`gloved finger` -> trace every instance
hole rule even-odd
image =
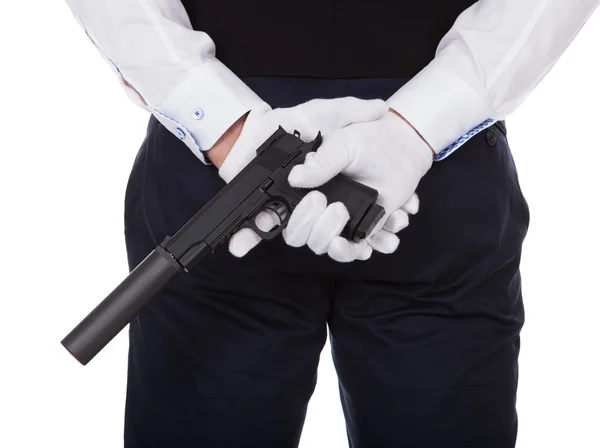
[[[390,214],[382,228],[393,233],[397,233],[401,230],[407,227],[409,223],[409,216],[407,212],[401,209],[397,209],[397,210]]]
[[[231,254],[237,257],[241,257],[247,254],[250,250],[258,245],[262,239],[255,231],[249,228],[243,228],[235,233],[230,239],[229,244],[229,250]],[[266,210],[260,212],[255,219],[256,226],[261,230],[266,232],[270,230],[281,223],[277,214],[270,210]]]
[[[347,209],[343,203],[336,202],[329,205],[316,221],[312,229],[307,242],[308,247],[317,254],[323,254],[327,252],[330,243],[335,237],[340,235],[343,229],[350,217]]]
[[[327,200],[324,194],[316,190],[307,194],[297,205],[291,215],[286,228],[282,231],[285,242],[292,247],[300,247],[306,244],[313,228],[318,219],[327,208]]]
[[[386,230],[380,230],[374,234],[367,237],[367,241],[370,246],[376,251],[386,254],[390,254],[394,252],[397,248],[400,241],[398,237],[393,233]]]
[[[331,134],[329,140],[325,141],[317,151],[307,154],[304,163],[296,166],[292,169],[288,177],[290,185],[300,188],[315,188],[325,183],[334,177],[347,167],[350,162],[345,148],[343,139],[337,138],[335,134]]]
[[[229,244],[229,250],[231,254],[237,257],[242,257],[248,253],[251,249],[258,245],[262,238],[252,230],[248,228],[244,228],[235,233],[230,239]]]
[[[413,193],[406,202],[401,208],[403,210],[412,215],[416,214],[418,212],[420,204],[419,198],[418,198],[417,194]]]
[[[389,107],[384,100],[379,99],[371,100],[365,100],[350,96],[345,97],[325,100],[321,99],[315,99],[302,104],[298,107],[304,108],[309,116],[312,116],[319,125],[320,130],[325,133],[334,131],[353,123],[370,121],[375,120],[382,116],[388,111]]]
[[[367,260],[372,255],[372,249],[364,238],[359,242],[351,242],[344,238],[337,236],[330,243],[327,252],[332,259],[339,262],[349,262],[357,260]]]

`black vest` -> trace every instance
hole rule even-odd
[[[240,76],[303,76],[333,78],[364,77],[412,77],[433,59],[438,42],[450,28],[460,13],[473,4],[476,0],[271,0],[182,0],[191,20],[194,29],[206,32],[215,41],[217,58]]]

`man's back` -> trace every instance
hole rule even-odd
[[[318,0],[294,1],[260,0],[253,1],[235,0],[220,2],[197,0],[182,0],[194,29],[206,32],[215,41],[217,57],[239,76],[304,76],[334,78],[363,77],[394,77],[409,78],[415,75],[433,59],[437,45],[462,11],[474,4],[475,0],[374,0],[370,1],[352,0]]]

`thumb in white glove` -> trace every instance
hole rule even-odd
[[[230,182],[256,155],[256,149],[281,126],[288,132],[298,131],[303,141],[312,141],[320,131],[324,138],[332,132],[354,123],[376,120],[387,112],[388,107],[383,100],[363,100],[353,97],[344,97],[333,99],[315,99],[294,107],[273,109],[265,103],[251,111],[247,117],[239,137],[219,170],[219,174],[226,182]],[[233,234],[229,244],[229,249],[232,254],[239,257],[244,255],[261,241],[261,237],[251,229],[245,228]],[[313,221],[320,216],[310,205],[316,201],[320,204],[327,202],[321,192],[311,192],[311,196],[302,200],[295,209],[299,212],[292,222],[292,216],[284,232],[284,237],[294,235],[295,225],[301,226],[299,220],[302,210],[310,210]],[[280,223],[275,213],[263,210],[254,220],[259,230],[268,231]]]

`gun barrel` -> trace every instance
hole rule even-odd
[[[167,250],[159,246],[148,255],[121,283],[60,342],[81,364],[85,365],[116,336],[155,295],[159,291],[182,269]]]

